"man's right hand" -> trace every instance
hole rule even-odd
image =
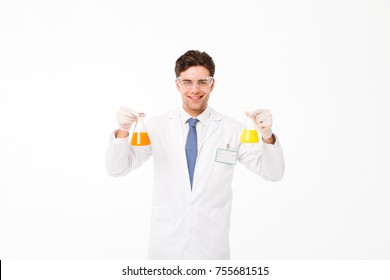
[[[133,122],[137,121],[139,114],[139,113],[126,106],[121,106],[117,112],[117,119],[119,126],[119,130],[116,131],[115,136],[120,138],[124,138],[128,136],[129,135],[129,131]]]

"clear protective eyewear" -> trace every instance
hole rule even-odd
[[[195,85],[200,89],[207,89],[211,87],[213,83],[214,79],[214,78],[210,76],[208,77],[204,77],[204,78],[197,81],[196,82],[188,79],[185,79],[181,77],[177,77],[176,81],[177,81],[179,87],[181,88],[190,89]]]

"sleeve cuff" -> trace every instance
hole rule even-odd
[[[115,138],[115,131],[117,130],[115,130],[111,133],[110,138],[110,142],[114,144],[116,144],[129,143],[130,139],[130,134],[128,137],[124,138]]]
[[[275,134],[273,134],[275,138],[275,142],[274,144],[270,144],[266,143],[262,140],[262,145],[270,148],[276,149],[280,149],[281,147],[280,142],[278,138]]]

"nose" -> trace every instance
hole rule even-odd
[[[198,84],[199,83],[193,83],[195,84],[191,85],[191,89],[190,87],[192,93],[196,93],[199,92],[199,88],[200,88]]]

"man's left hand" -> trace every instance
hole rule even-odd
[[[273,135],[271,127],[272,127],[272,116],[271,112],[267,109],[260,109],[249,112],[246,112],[246,115],[254,120],[262,136],[263,140],[267,143],[274,143]]]

